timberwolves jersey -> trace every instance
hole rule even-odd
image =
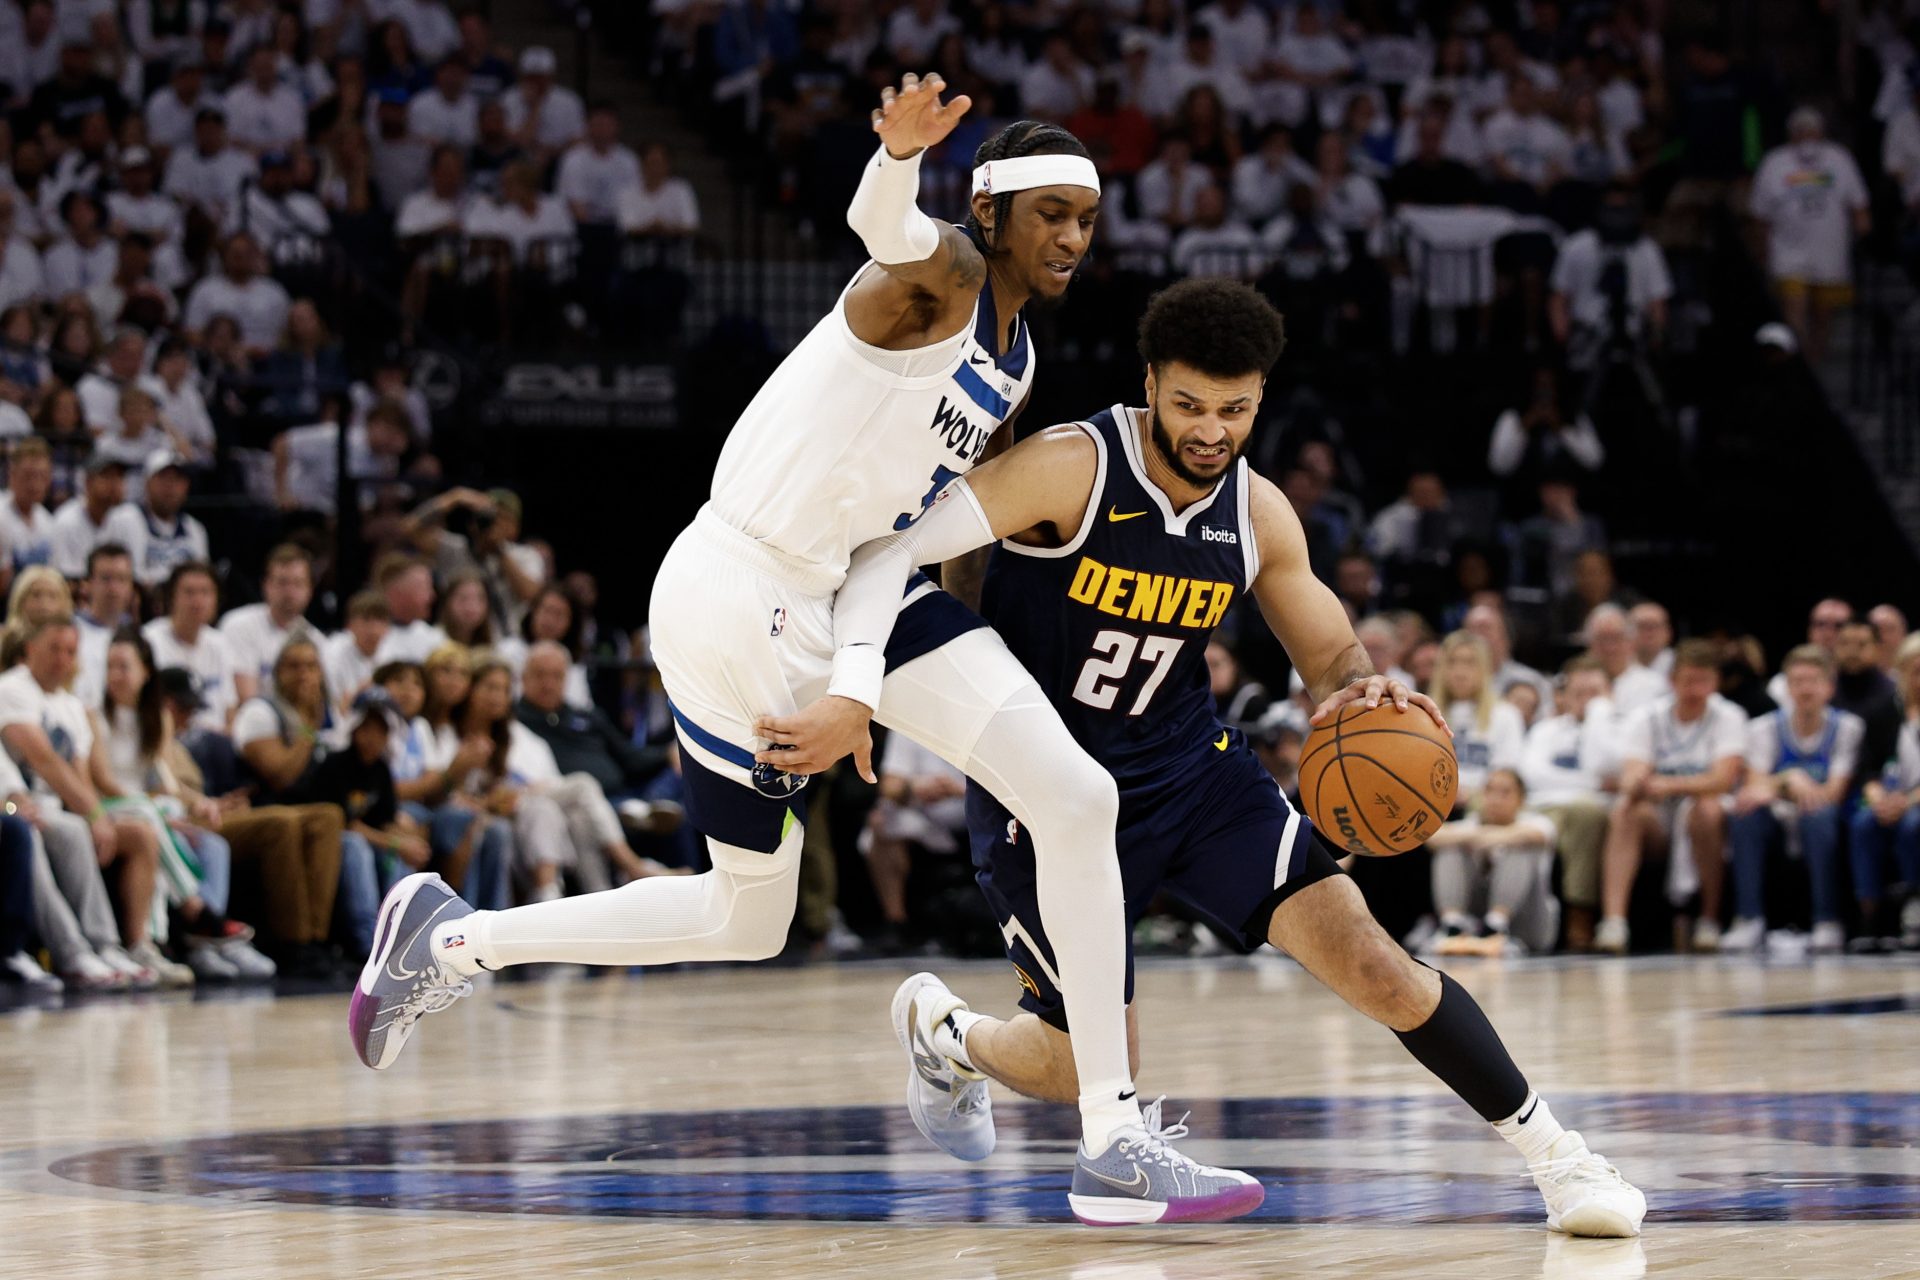
[[[828,573],[836,590],[855,546],[907,528],[948,484],[979,461],[989,438],[1024,400],[1036,371],[1026,322],[1016,315],[1007,354],[996,356],[1000,325],[989,284],[982,286],[971,321],[958,334],[932,346],[897,353],[873,347],[857,338],[846,320],[846,293],[768,378],[731,431],[717,464],[709,509],[723,521],[785,556]]]
[[[1117,778],[1123,795],[1159,785],[1194,768],[1197,760],[1227,749],[1227,736],[1215,717],[1204,653],[1212,632],[1259,571],[1248,511],[1248,473],[1244,459],[1235,463],[1207,496],[1176,515],[1165,492],[1146,477],[1139,427],[1147,411],[1117,406],[1081,424],[1098,445],[1098,468],[1087,512],[1072,542],[1060,548],[1037,548],[1004,541],[994,552],[984,581],[982,614],[1036,679],[1078,742]]]

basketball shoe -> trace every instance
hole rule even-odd
[[[457,895],[437,874],[417,873],[402,878],[387,894],[376,920],[376,941],[356,984],[349,1011],[350,1036],[359,1057],[369,1068],[386,1069],[398,1057],[420,1016],[444,1010],[473,990],[472,983],[437,961],[431,951],[434,926],[469,915],[475,910]]]
[[[1547,1223],[1550,1230],[1584,1237],[1626,1237],[1638,1235],[1646,1209],[1645,1195],[1626,1181],[1610,1163],[1587,1147],[1579,1132],[1567,1131],[1554,1144],[1545,1159],[1529,1168],[1548,1210]]]
[[[908,1109],[916,1127],[934,1146],[959,1159],[970,1161],[984,1160],[994,1149],[995,1135],[986,1076],[956,1060],[941,1045],[942,1040],[958,1051],[950,1015],[968,1010],[966,1002],[952,993],[936,975],[924,972],[908,977],[897,990],[891,1006],[895,1033],[909,1056]]]
[[[1240,1218],[1262,1205],[1265,1196],[1263,1185],[1246,1173],[1203,1166],[1176,1151],[1170,1144],[1189,1132],[1184,1122],[1161,1127],[1162,1097],[1144,1109],[1141,1125],[1122,1128],[1104,1153],[1095,1158],[1080,1147],[1069,1200],[1075,1217],[1085,1225],[1110,1226],[1170,1222],[1213,1222]]]

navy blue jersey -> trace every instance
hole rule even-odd
[[[1209,495],[1176,515],[1166,494],[1146,477],[1139,425],[1147,411],[1116,406],[1080,424],[1099,445],[1099,463],[1088,509],[1072,542],[1060,548],[1036,548],[1005,541],[993,552],[983,585],[982,613],[1039,683],[1077,741],[1117,778],[1122,794],[1148,790],[1191,772],[1204,759],[1227,748],[1226,733],[1216,720],[1204,652],[1212,632],[1259,571],[1248,511],[1248,473],[1244,459],[1234,464]]]

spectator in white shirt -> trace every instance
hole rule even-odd
[[[690,183],[672,174],[670,154],[664,143],[654,142],[644,148],[641,155],[641,181],[620,192],[616,204],[617,221],[623,234],[634,236],[663,236],[690,237],[698,234],[701,223],[696,195]]]
[[[275,547],[267,558],[262,586],[263,602],[228,610],[217,626],[231,649],[236,697],[242,703],[256,695],[268,681],[281,647],[297,628],[305,628],[304,616],[313,596],[312,558],[304,549],[291,543]]]
[[[151,154],[145,147],[131,147],[120,154],[120,186],[106,195],[106,206],[109,223],[116,237],[137,231],[149,236],[157,246],[168,245],[177,257],[183,222],[181,208],[175,200],[157,191],[158,169]]]
[[[376,668],[375,660],[389,631],[390,615],[385,596],[374,588],[356,593],[348,602],[345,628],[326,639],[322,646],[322,660],[328,688],[337,708],[343,712],[359,692],[369,683]]]
[[[1064,120],[1092,102],[1096,85],[1095,71],[1079,58],[1065,34],[1055,32],[1046,39],[1039,59],[1027,70],[1020,83],[1020,99],[1023,111],[1030,117],[1058,122]]]
[[[1321,9],[1309,3],[1293,9],[1273,47],[1270,77],[1257,93],[1257,114],[1297,127],[1308,122],[1315,113],[1323,123],[1332,123],[1343,98],[1340,88],[1350,77],[1355,67],[1353,56],[1338,35],[1328,29]]]
[[[1568,348],[1570,367],[1588,369],[1600,358],[1608,338],[1642,337],[1657,343],[1667,324],[1667,304],[1674,290],[1663,251],[1642,229],[1637,197],[1630,187],[1618,183],[1606,189],[1594,226],[1575,233],[1562,243],[1550,279],[1549,316],[1556,338]],[[1611,263],[1624,267],[1626,335],[1611,334],[1616,300],[1609,293]]]
[[[1617,723],[1604,670],[1592,658],[1574,658],[1563,669],[1554,696],[1555,711],[1528,730],[1520,771],[1535,807],[1555,822],[1562,870],[1562,898],[1565,908],[1568,949],[1584,952],[1591,949],[1600,901],[1601,868],[1611,800],[1607,790],[1618,767]]]
[[[0,83],[4,83],[11,94],[10,101],[13,105],[24,106],[40,86],[54,79],[59,72],[61,51],[65,42],[59,33],[51,0],[29,0],[22,7],[22,21],[17,35],[0,46]]]
[[[1645,601],[1634,605],[1628,610],[1635,661],[1665,679],[1670,675],[1673,661],[1673,628],[1668,610],[1658,602]]]
[[[893,12],[888,21],[885,34],[886,47],[896,62],[908,68],[928,65],[936,48],[946,36],[961,31],[960,23],[948,10],[944,0],[913,0]]]
[[[1488,174],[1500,182],[1530,188],[1535,194],[1543,193],[1566,175],[1572,156],[1572,142],[1564,129],[1541,109],[1540,93],[1529,78],[1517,76],[1507,87],[1507,104],[1486,120],[1483,135]]]
[[[229,643],[213,625],[218,612],[218,583],[210,566],[203,561],[185,561],[174,567],[165,581],[166,614],[151,621],[141,630],[153,651],[156,669],[179,667],[191,672],[206,706],[193,719],[193,725],[226,734],[237,704],[233,657]]]
[[[226,118],[220,108],[203,108],[195,118],[193,145],[173,150],[161,188],[166,195],[198,208],[219,226],[238,201],[244,184],[255,176],[257,167],[251,155],[229,145]]]
[[[1717,950],[1727,823],[1722,801],[1739,780],[1746,748],[1746,716],[1716,693],[1720,677],[1718,652],[1709,641],[1686,641],[1676,649],[1670,694],[1625,715],[1621,723],[1618,799],[1610,816],[1603,870],[1602,919],[1595,937],[1596,950],[1625,955],[1631,940],[1626,916],[1633,884],[1649,850],[1669,858],[1669,898],[1688,897],[1697,880],[1702,907],[1694,931],[1695,950]]]
[[[336,422],[321,422],[284,431],[273,442],[275,498],[282,510],[302,510],[331,515],[336,511],[338,482],[338,445],[341,426]],[[364,425],[346,428],[349,475],[356,482],[392,480],[400,474],[400,461],[412,444],[406,413],[400,407],[384,403],[370,412]],[[363,507],[369,502],[371,494],[362,488]]]
[[[1454,632],[1442,641],[1437,668],[1427,694],[1441,707],[1454,732],[1454,747],[1458,768],[1456,807],[1473,807],[1492,769],[1517,769],[1522,761],[1526,725],[1517,707],[1496,695],[1491,657],[1483,640],[1466,632]]]
[[[619,143],[619,118],[611,103],[595,103],[588,113],[585,139],[567,150],[560,160],[554,182],[555,193],[565,201],[576,223],[611,225],[616,221],[619,197],[623,191],[641,184],[640,162],[633,151]]]
[[[192,146],[196,130],[196,122],[201,110],[219,107],[219,100],[205,89],[205,70],[196,57],[187,56],[175,63],[168,84],[153,93],[147,103],[144,114],[147,130],[147,142],[164,156],[173,151]]]
[[[478,100],[469,90],[467,65],[457,57],[448,57],[436,67],[433,88],[412,98],[407,107],[409,133],[433,144],[454,144],[464,149],[473,145],[478,139]]]
[[[570,246],[576,235],[575,222],[561,198],[540,192],[535,168],[528,162],[516,162],[502,173],[500,199],[492,202],[477,202],[467,217],[466,231],[476,241],[497,243],[505,248],[505,257],[514,264],[523,265],[543,259],[546,248],[560,241]]]
[[[49,247],[43,258],[43,271],[49,295],[56,300],[76,293],[84,293],[113,278],[118,265],[118,248],[106,231],[101,206],[94,196],[84,191],[69,191],[61,200],[60,211],[67,235]]]
[[[142,470],[142,500],[125,502],[108,521],[112,540],[128,548],[133,558],[135,577],[145,587],[155,589],[182,563],[207,561],[210,552],[205,526],[184,510],[191,483],[182,455],[161,449],[150,456]]]
[[[262,274],[262,253],[258,242],[246,232],[230,235],[221,250],[221,273],[204,277],[189,294],[183,319],[189,334],[201,334],[217,315],[231,315],[239,326],[243,343],[254,355],[264,355],[280,345],[291,300],[285,289],[276,281]]]
[[[110,541],[101,543],[88,554],[82,587],[85,603],[74,615],[79,637],[78,669],[73,690],[87,706],[98,705],[104,691],[108,654],[112,638],[121,627],[138,626],[137,597],[130,554],[124,546]]]
[[[1605,448],[1589,416],[1583,410],[1569,418],[1562,407],[1560,378],[1551,364],[1535,369],[1526,405],[1507,409],[1497,419],[1489,442],[1487,464],[1494,476],[1509,477],[1522,472],[1536,482],[1541,475],[1572,468],[1595,473],[1605,460]]]
[[[423,664],[434,651],[447,642],[445,632],[431,621],[435,598],[432,573],[424,562],[402,553],[389,553],[375,563],[371,576],[387,605],[390,625],[376,655],[376,665],[391,661],[409,661]]]
[[[1216,0],[1193,15],[1193,21],[1212,33],[1215,45],[1229,62],[1248,77],[1258,76],[1262,72],[1273,37],[1273,29],[1264,7],[1247,0]]]
[[[444,0],[393,0],[384,10],[387,17],[399,21],[406,30],[409,43],[422,61],[432,65],[455,53],[461,45],[461,35],[458,24]]]
[[[1550,951],[1555,942],[1555,920],[1549,887],[1557,829],[1551,818],[1524,806],[1530,796],[1518,770],[1502,766],[1489,772],[1478,811],[1442,825],[1430,838],[1432,892],[1441,927],[1429,949],[1434,954],[1520,955]]]
[[[135,384],[144,369],[147,344],[145,334],[129,325],[114,332],[100,365],[80,379],[76,388],[87,424],[96,434],[113,432],[120,424],[120,396],[125,389]]]
[[[1255,94],[1247,79],[1219,48],[1209,28],[1197,24],[1189,27],[1182,55],[1171,67],[1157,70],[1152,78],[1162,86],[1162,93],[1139,105],[1157,124],[1166,125],[1176,116],[1192,88],[1202,85],[1210,87],[1217,95],[1230,117],[1237,121],[1254,114]]]
[[[1808,360],[1817,366],[1824,354],[1831,313],[1852,300],[1852,240],[1866,235],[1870,227],[1870,200],[1857,164],[1846,149],[1825,139],[1825,121],[1815,108],[1801,107],[1789,118],[1789,142],[1766,153],[1755,175],[1751,195],[1752,214],[1768,227],[1768,269],[1779,293],[1783,315],[1798,335]]]
[[[578,140],[585,131],[584,107],[578,95],[554,82],[558,62],[551,50],[539,45],[522,50],[519,60],[519,78],[504,96],[508,123],[518,143],[536,157],[540,165]]]
[[[1192,221],[1197,210],[1199,193],[1216,185],[1212,173],[1192,160],[1190,144],[1183,138],[1173,135],[1163,141],[1158,157],[1140,171],[1135,180],[1136,203],[1141,217],[1176,230]]]
[[[463,148],[448,143],[435,148],[427,187],[408,197],[401,207],[396,221],[395,234],[404,241],[424,240],[461,229],[471,201],[467,188]]]
[[[332,226],[324,204],[310,193],[295,188],[293,159],[286,151],[272,150],[261,154],[258,181],[245,187],[242,197],[231,210],[223,233],[230,235],[244,230],[266,248],[272,261],[302,263],[316,260]]]
[[[300,94],[280,80],[277,53],[268,45],[253,48],[247,61],[247,79],[227,93],[223,103],[230,125],[232,141],[241,148],[255,153],[293,148],[304,140],[306,129],[306,106]]]
[[[1628,614],[1618,604],[1604,603],[1592,609],[1587,616],[1581,633],[1588,655],[1598,660],[1609,678],[1613,703],[1618,713],[1624,717],[1658,700],[1670,691],[1668,680],[1636,662]]]
[[[163,340],[154,358],[152,373],[140,380],[139,385],[154,398],[162,421],[172,433],[185,443],[188,461],[195,466],[209,466],[213,463],[216,440],[214,427],[200,388],[191,350],[184,341],[175,336]]]
[[[1264,269],[1259,237],[1243,223],[1226,219],[1226,197],[1217,186],[1207,185],[1196,192],[1193,221],[1174,238],[1169,257],[1173,270],[1182,275],[1227,276],[1252,280]]]
[[[0,503],[0,553],[4,553],[7,573],[16,573],[31,565],[47,564],[51,558],[52,517],[43,504],[51,487],[52,471],[51,453],[46,441],[35,435],[14,443],[9,454],[6,500]]]
[[[1295,152],[1291,130],[1283,124],[1269,124],[1262,132],[1258,149],[1245,155],[1235,163],[1231,178],[1234,213],[1251,224],[1263,225],[1283,211],[1287,189],[1299,183],[1314,184],[1317,176],[1313,168]]]
[[[26,236],[18,232],[17,209],[22,197],[0,185],[0,310],[24,303],[41,303],[47,298],[44,273],[40,256]]]
[[[71,498],[53,514],[50,532],[50,564],[66,578],[77,581],[86,576],[90,554],[95,548],[110,541],[108,522],[112,512],[124,501],[126,466],[124,461],[101,451],[88,459],[82,493]]]
[[[126,324],[148,327],[170,326],[177,315],[178,305],[171,291],[153,277],[156,252],[153,240],[143,232],[129,232],[118,239],[114,273],[107,279],[91,287],[85,295],[98,327],[107,331]]]
[[[1782,667],[1789,689],[1789,706],[1754,718],[1747,727],[1747,782],[1734,797],[1729,833],[1732,846],[1735,918],[1720,944],[1724,950],[1746,952],[1758,949],[1765,940],[1765,870],[1771,844],[1792,824],[1809,878],[1813,928],[1810,949],[1831,954],[1846,945],[1840,917],[1842,809],[1859,766],[1866,725],[1858,716],[1831,706],[1836,685],[1833,655],[1816,645],[1802,645],[1787,653]]]

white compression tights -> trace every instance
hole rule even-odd
[[[633,881],[619,888],[496,912],[478,912],[436,929],[435,955],[465,972],[525,963],[550,962],[622,966],[771,958],[784,947],[795,908],[803,829],[795,824],[775,853],[769,855],[709,840],[714,870],[693,877],[656,877]],[[466,933],[466,956],[440,954],[441,931]]]

